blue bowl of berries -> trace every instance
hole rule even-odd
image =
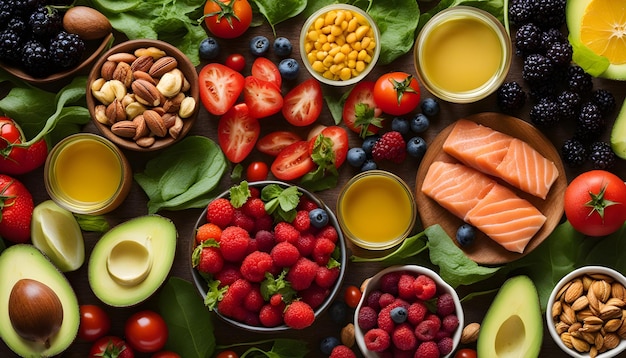
[[[244,182],[229,189],[210,202],[200,216],[192,236],[190,248],[192,273],[196,286],[208,309],[215,312],[222,320],[244,330],[269,333],[294,329],[303,329],[312,325],[317,317],[326,310],[340,290],[347,263],[346,245],[335,215],[319,198],[302,188],[277,181],[262,181],[250,183]]]
[[[415,265],[389,266],[366,281],[361,300],[356,308],[354,319],[356,343],[366,358],[376,358],[382,356],[399,356],[401,350],[405,356],[407,351],[412,352],[410,356],[420,357],[431,356],[450,357],[460,342],[464,321],[463,309],[456,291],[431,269]]]

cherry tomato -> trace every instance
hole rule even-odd
[[[608,235],[618,230],[626,220],[626,185],[623,180],[614,174],[603,170],[592,170],[579,175],[571,181],[565,191],[564,206],[567,219],[576,230],[586,235],[596,237]]]
[[[454,358],[477,358],[477,352],[473,349],[468,348],[464,348],[459,350],[455,353]]]
[[[152,355],[151,358],[180,358],[182,357],[178,354],[174,352],[168,351],[161,351]]]
[[[216,357],[217,358],[239,358],[239,356],[236,352],[229,350],[225,351],[223,351],[219,353]]]
[[[352,285],[345,287],[344,298],[345,302],[348,306],[352,308],[356,308],[358,305],[361,299],[362,295],[362,293],[358,287]]]
[[[269,168],[267,164],[260,161],[256,161],[251,163],[247,168],[246,173],[246,177],[249,182],[266,180],[269,172]]]
[[[110,319],[106,312],[101,307],[94,305],[80,305],[80,322],[78,334],[78,337],[86,341],[93,341],[104,336],[109,332],[111,325]]]
[[[212,34],[218,37],[230,39],[241,36],[250,26],[252,19],[252,8],[247,0],[207,0],[204,9],[204,20],[207,27]]]
[[[245,58],[243,55],[239,54],[231,54],[226,58],[225,63],[226,66],[238,72],[241,72],[245,67],[246,63]]]
[[[168,329],[166,324],[162,317],[156,312],[148,310],[144,310],[134,314],[127,319],[125,326],[125,336],[129,345],[134,349],[140,352],[155,352],[161,350],[164,346],[168,337]]]
[[[385,113],[392,115],[404,115],[414,110],[420,104],[420,91],[418,81],[410,74],[402,72],[393,72],[385,74],[378,78],[374,86],[373,95],[375,103]]]

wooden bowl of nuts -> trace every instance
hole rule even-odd
[[[616,270],[602,266],[584,266],[569,273],[558,282],[552,292],[547,303],[546,316],[548,331],[556,343],[564,352],[572,357],[585,358],[605,358],[619,356],[626,348],[626,317],[624,309],[626,305],[626,278]]]
[[[198,76],[195,68],[189,59],[175,47],[163,41],[143,39],[126,41],[115,46],[105,53],[93,67],[88,77],[86,101],[93,122],[101,133],[121,148],[137,151],[152,151],[164,148],[176,142],[187,134],[196,120],[199,108],[199,99]]]

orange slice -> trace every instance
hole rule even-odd
[[[581,21],[581,42],[597,54],[605,57],[613,64],[622,64],[626,63],[626,1],[622,0],[594,0],[589,3]]]

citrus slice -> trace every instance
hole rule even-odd
[[[55,265],[59,270],[65,272],[77,270],[83,264],[85,257],[84,241],[80,227],[77,221],[71,212],[57,205],[54,201],[48,200],[37,205],[34,209],[31,224],[31,238],[33,245],[45,254]]]

